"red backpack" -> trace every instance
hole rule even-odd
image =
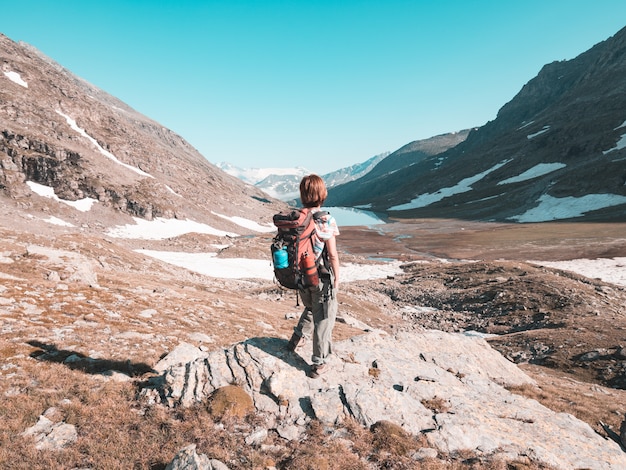
[[[319,284],[318,267],[316,262],[311,239],[315,231],[314,215],[310,210],[306,209],[293,209],[275,214],[273,218],[274,223],[278,229],[278,233],[274,238],[271,246],[271,250],[275,276],[279,283],[286,288],[295,289],[301,289]]]

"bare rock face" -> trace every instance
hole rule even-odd
[[[211,352],[198,351],[189,362],[173,361],[171,357],[190,358],[189,345],[182,345],[183,354],[174,351],[163,359],[162,374],[152,381],[152,386],[143,390],[144,397],[172,406],[189,406],[206,400],[217,388],[236,383],[251,395],[257,413],[265,417],[268,426],[287,439],[298,439],[308,421],[317,419],[328,425],[339,425],[350,417],[369,427],[383,420],[398,424],[406,431],[416,435],[424,432],[431,447],[447,453],[469,449],[487,455],[500,453],[511,459],[530,454],[537,461],[560,468],[624,468],[626,457],[617,444],[604,440],[587,425],[568,414],[553,412],[536,402],[511,393],[505,387],[532,384],[532,380],[494,350],[481,338],[432,330],[389,336],[376,331],[335,344],[330,370],[317,379],[307,378],[308,363],[301,356],[285,351],[285,340],[270,338],[254,338],[225,349]],[[312,352],[305,347],[305,358]]]

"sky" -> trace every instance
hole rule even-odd
[[[212,163],[227,162],[242,168],[289,167],[300,166],[321,174],[364,161],[380,153],[396,150],[411,141],[482,125],[495,118],[499,109],[549,62],[572,59],[626,26],[626,2],[620,0],[531,0],[518,1],[486,0],[321,0],[317,1],[279,0],[117,0],[97,1],[1,0],[0,32],[14,40],[31,44],[69,70],[182,136]]]

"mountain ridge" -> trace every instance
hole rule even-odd
[[[221,162],[217,166],[225,172],[259,188],[272,197],[292,203],[299,198],[299,184],[303,176],[311,173],[308,169],[300,167],[286,168],[240,168],[226,162]],[[371,171],[379,162],[389,156],[389,151],[374,156],[363,162],[355,164],[321,175],[327,187],[330,188],[359,178]]]
[[[470,131],[466,140],[443,152],[417,161],[399,175],[390,172],[372,184],[362,181],[363,188],[356,192],[340,186],[330,191],[329,199],[336,205],[359,205],[370,195],[372,209],[399,218],[444,217],[478,220],[519,221],[564,220],[626,220],[626,172],[623,162],[626,156],[623,143],[626,101],[626,33],[624,29],[571,60],[550,63],[543,67],[537,76],[528,82],[513,99],[502,107],[494,120]],[[560,163],[562,167],[526,180],[503,185],[501,181],[510,180],[541,165]],[[583,207],[582,214],[568,209],[567,205]]]

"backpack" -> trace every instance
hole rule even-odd
[[[315,232],[315,219],[327,213],[320,212],[313,214],[310,210],[306,209],[292,209],[288,211],[284,211],[274,215],[273,221],[278,230],[277,235],[273,238],[271,249],[275,277],[282,286],[291,289],[301,289],[319,284],[319,277],[318,270],[325,257],[321,256],[316,262],[313,248],[312,237]]]

